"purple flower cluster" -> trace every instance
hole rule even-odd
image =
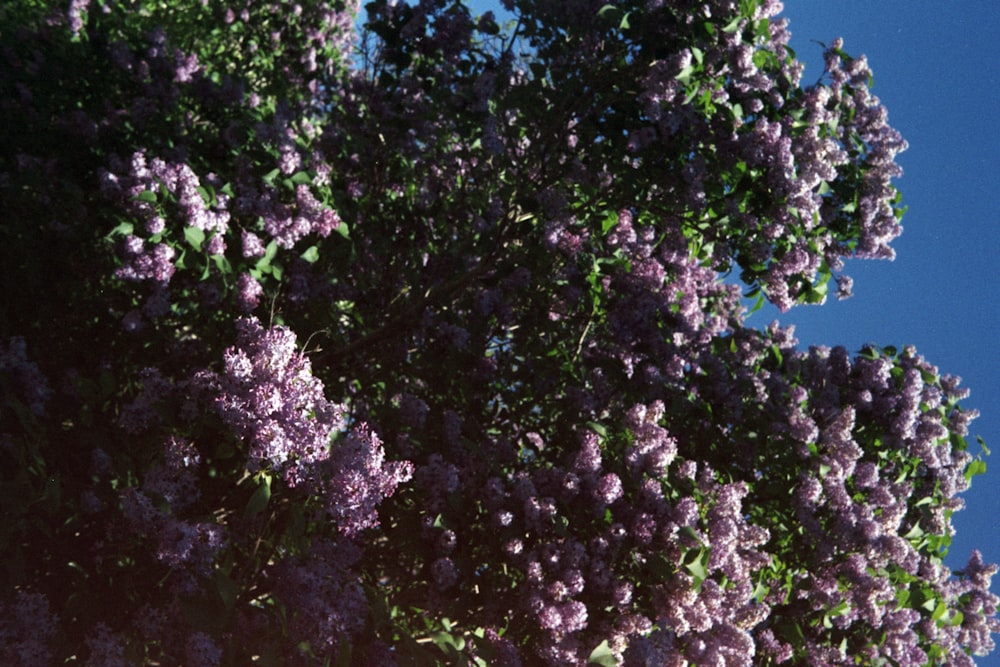
[[[143,239],[129,234],[122,244],[122,252],[123,266],[116,271],[116,276],[122,280],[131,281],[152,281],[162,285],[166,285],[174,273],[175,268],[172,261],[176,252],[168,245],[161,243],[154,244],[152,248],[147,250]]]
[[[324,238],[328,236],[342,224],[337,212],[318,201],[310,188],[305,185],[300,185],[296,188],[294,202],[283,203],[283,197],[278,189],[264,184],[260,192],[253,192],[253,186],[247,186],[252,195],[241,195],[237,202],[238,210],[241,215],[249,217],[258,217],[263,220],[263,231],[282,248],[291,248],[301,239],[314,233]],[[252,245],[249,252],[259,253]],[[244,253],[248,252],[245,240],[244,245]]]
[[[224,235],[229,227],[228,195],[219,191],[211,204],[205,200],[205,185],[213,186],[211,176],[203,183],[189,165],[182,162],[170,162],[158,157],[149,157],[146,151],[136,151],[126,165],[119,161],[113,161],[110,170],[103,173],[101,179],[102,189],[106,195],[124,198],[125,203],[142,222],[143,227],[152,235],[163,232],[163,221],[160,217],[160,209],[153,204],[163,195],[176,205],[176,215],[182,227],[193,227],[209,234]]]
[[[43,667],[52,664],[53,654],[51,646],[58,629],[58,617],[51,612],[49,602],[43,594],[21,590],[16,592],[11,601],[0,601],[0,656],[6,664],[30,667]]]
[[[155,545],[154,552],[156,560],[174,572],[176,577],[173,585],[181,594],[193,594],[197,591],[199,579],[207,577],[212,570],[216,557],[225,544],[225,529],[214,522],[190,521],[179,517],[175,512],[184,509],[188,500],[174,496],[177,507],[159,507],[153,503],[153,496],[160,488],[169,491],[183,490],[186,480],[164,479],[165,474],[154,472],[141,490],[132,487],[120,492],[121,510],[129,528],[136,537],[151,540]]]
[[[894,157],[907,145],[888,124],[885,109],[869,90],[870,71],[863,58],[844,61],[839,40],[828,48],[826,61],[828,81],[800,90],[801,64],[789,57],[787,20],[770,18],[780,9],[780,2],[758,7],[753,16],[741,20],[737,29],[718,32],[653,63],[642,72],[642,90],[637,99],[646,121],[628,128],[628,150],[637,157],[636,166],[656,174],[655,187],[673,200],[668,206],[677,213],[677,202],[698,216],[711,207],[726,213],[734,223],[723,237],[694,225],[715,246],[714,261],[722,267],[734,261],[764,288],[769,299],[784,310],[803,298],[816,278],[826,280],[852,251],[827,230],[844,228],[857,245],[856,254],[866,257],[892,257],[889,243],[901,232],[893,202],[895,191],[890,181],[901,173]],[[670,11],[664,7],[646,16],[665,34],[678,30]],[[705,16],[728,16],[731,9],[723,2],[703,5]],[[652,156],[666,151],[684,157],[682,164],[667,165]],[[756,198],[752,193],[758,185],[768,188],[768,197]],[[725,108],[733,121],[719,122],[718,111]],[[751,177],[732,178],[734,161],[740,173]],[[857,166],[863,168],[864,178],[851,176]],[[797,235],[796,243],[785,239]]]
[[[271,467],[293,481],[297,466],[310,466],[328,457],[332,435],[344,427],[344,407],[330,402],[323,395],[323,383],[313,375],[308,358],[298,350],[294,333],[285,327],[264,329],[255,318],[239,319],[237,345],[224,352],[225,368],[221,375],[202,380],[216,393],[215,406],[222,418],[249,446],[249,468],[252,472]]]
[[[286,327],[263,328],[255,318],[243,318],[238,321],[238,343],[224,353],[225,367],[221,374],[202,373],[197,379],[201,391],[213,396],[214,407],[222,419],[247,445],[249,471],[271,470],[279,474],[289,486],[303,486],[307,492],[322,499],[326,510],[342,532],[352,534],[377,524],[376,506],[400,484],[410,478],[413,468],[407,463],[385,461],[385,453],[379,438],[364,424],[357,424],[337,443],[333,437],[345,430],[345,407],[325,399],[323,382],[313,375],[310,361],[297,347],[294,333]]]
[[[6,349],[0,344],[0,373],[10,374],[14,380],[16,394],[12,397],[5,397],[5,401],[15,398],[23,403],[31,412],[40,417],[45,414],[47,404],[53,392],[47,380],[36,363],[30,360],[27,355],[27,343],[23,337],[16,336],[8,339]]]
[[[363,628],[368,614],[368,602],[355,568],[361,556],[361,551],[348,541],[330,541],[313,544],[308,555],[302,558],[289,558],[270,569],[269,576],[273,581],[275,594],[284,606],[291,631],[288,642],[292,652],[288,657],[293,660],[302,657],[301,664],[309,664],[305,655],[295,656],[300,649],[296,645],[306,644],[314,655],[336,655],[339,644]]]
[[[660,450],[673,442],[659,427],[662,406],[648,411],[640,406],[632,410],[629,417],[637,444],[628,449],[629,467],[610,473],[598,435],[589,431],[582,434],[578,453],[569,468],[555,467],[519,473],[507,479],[490,478],[479,498],[488,513],[498,550],[488,567],[496,567],[496,561],[525,573],[517,597],[526,624],[518,630],[539,639],[531,645],[544,664],[575,664],[603,639],[618,656],[634,641],[660,625],[677,638],[677,650],[690,661],[743,660],[752,655],[754,643],[749,631],[767,615],[768,607],[753,601],[753,581],[771,561],[758,548],[769,540],[768,531],[747,523],[742,503],[748,488],[741,484],[719,484],[710,469],[703,467],[696,486],[676,500],[668,501],[667,466]],[[634,568],[660,573],[655,577],[639,577],[653,588],[637,589],[627,571]]]
[[[947,516],[962,506],[956,495],[968,486],[964,473],[972,457],[950,443],[948,426],[957,400],[964,395],[953,381],[943,381],[936,370],[908,348],[897,356],[871,355],[850,359],[844,349],[814,348],[807,353],[795,351],[780,330],[772,331],[783,356],[781,374],[761,372],[776,349],[755,335],[716,358],[716,362],[735,354],[737,364],[757,367],[757,409],[718,401],[741,380],[714,372],[716,387],[702,386],[697,391],[725,410],[715,416],[729,424],[730,438],[755,438],[757,410],[769,411],[770,443],[747,439],[745,480],[757,478],[761,467],[774,471],[782,448],[795,452],[796,463],[788,472],[797,478],[789,517],[768,516],[772,500],[762,494],[753,514],[762,525],[791,519],[804,530],[792,561],[783,564],[796,570],[791,600],[780,604],[773,592],[769,597],[772,619],[815,616],[817,628],[829,627],[844,631],[865,627],[864,636],[882,635],[885,641],[864,646],[863,653],[873,661],[884,657],[905,665],[922,665],[929,658],[919,646],[931,640],[950,660],[965,661],[964,649],[979,655],[993,649],[986,628],[1000,627],[993,617],[998,599],[987,591],[992,570],[983,567],[984,578],[954,579],[940,563],[942,545],[946,548],[951,532]],[[812,663],[842,659],[824,632],[812,630],[803,638],[781,637],[775,625],[758,635],[759,649],[779,662],[797,655]],[[961,606],[952,590],[963,590],[982,613],[966,624],[963,616],[951,616],[953,623],[928,618],[916,605],[894,607],[900,586],[916,577],[928,584],[921,599],[937,599],[950,610]]]
[[[340,531],[346,535],[353,535],[365,529],[377,526],[380,522],[376,510],[383,500],[393,494],[397,487],[411,478],[413,473],[413,465],[406,461],[387,462],[381,440],[364,424],[359,424],[348,433],[343,441],[334,446],[327,461],[319,467],[311,482],[315,492],[322,498],[325,510]]]

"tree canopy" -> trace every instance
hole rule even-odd
[[[961,493],[986,465],[970,446],[965,389],[910,348],[798,347],[791,329],[745,325],[746,310],[769,300],[783,310],[851,294],[845,259],[891,259],[902,213],[895,156],[907,147],[872,91],[869,64],[836,41],[826,46],[823,76],[806,83],[775,0],[502,0],[508,16],[476,15],[454,0],[373,1],[364,8],[339,0],[71,0],[15,0],[0,6],[0,489],[3,501],[0,655],[6,665],[167,665],[973,665],[1000,629],[989,581],[997,569],[975,552],[961,572],[944,566]]]

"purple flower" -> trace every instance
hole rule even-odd
[[[185,648],[186,665],[193,667],[216,667],[221,663],[222,651],[216,643],[210,636],[203,632],[195,632],[188,637]]]
[[[335,654],[340,643],[363,629],[369,606],[359,578],[353,569],[361,556],[361,550],[347,541],[321,541],[314,544],[306,555],[287,558],[270,568],[269,576],[276,594],[289,612],[288,632],[296,645],[304,641],[311,644],[311,650],[324,655]]]
[[[457,581],[458,577],[454,563],[450,558],[443,557],[434,561],[431,566],[432,577],[436,586],[441,590],[446,590],[454,586]]]
[[[142,239],[129,235],[123,243],[122,252],[124,259],[123,266],[116,270],[116,276],[123,280],[136,282],[141,281],[151,281],[164,285],[169,282],[175,271],[173,260],[176,253],[173,248],[163,243],[157,243],[151,249],[147,250]]]
[[[597,496],[603,504],[610,505],[623,496],[623,490],[621,481],[617,475],[613,473],[609,473],[601,478],[596,489]]]
[[[206,245],[207,252],[212,255],[224,255],[226,247],[226,244],[223,236],[219,234],[214,234],[208,241]]]
[[[78,36],[84,26],[83,14],[87,12],[90,4],[90,0],[72,0],[67,14],[69,21],[71,30],[74,36]]]
[[[237,280],[236,286],[237,292],[236,296],[237,304],[241,311],[246,312],[250,312],[256,308],[259,304],[260,298],[263,293],[263,289],[259,282],[248,273],[241,273]]]
[[[34,415],[40,416],[44,415],[47,404],[52,394],[48,381],[42,373],[37,364],[29,360],[27,354],[27,344],[23,337],[16,336],[9,339],[6,349],[0,344],[0,373],[10,373],[16,380],[19,397]]]
[[[195,74],[199,73],[201,69],[196,54],[185,54],[178,50],[175,53],[175,71],[174,80],[178,83],[190,83],[193,79]]]
[[[255,233],[244,230],[241,232],[242,248],[243,257],[249,259],[265,255],[265,248],[263,242]]]
[[[249,442],[252,471],[267,465],[280,467],[293,460],[310,463],[327,457],[331,435],[343,426],[343,408],[324,399],[322,382],[312,376],[310,361],[296,349],[295,335],[284,326],[265,330],[255,318],[243,318],[238,323],[239,334],[237,346],[225,351],[225,372],[218,380],[220,393],[216,401],[216,407],[223,419]]]
[[[841,300],[848,298],[853,295],[853,280],[850,276],[842,275],[836,276],[837,290],[837,298]]]
[[[50,611],[48,600],[43,594],[21,590],[15,593],[11,602],[0,602],[0,656],[6,664],[40,667],[52,664],[53,656],[51,644],[58,630],[58,617]]]

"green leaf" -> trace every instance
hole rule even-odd
[[[238,588],[235,582],[221,570],[216,570],[213,574],[213,579],[215,584],[216,592],[227,611],[231,611],[235,606],[236,601],[238,594]]]
[[[196,250],[200,251],[205,238],[205,234],[204,230],[194,227],[187,227],[184,231],[184,235],[187,242]]]
[[[271,480],[269,475],[262,475],[259,485],[249,500],[244,511],[244,517],[248,518],[256,515],[263,511],[268,505],[271,494],[270,484]]]
[[[696,85],[690,87],[683,101],[684,105],[690,104],[697,96],[700,88]]]
[[[924,532],[920,526],[918,521],[904,536],[904,538],[910,541],[916,540],[924,536]]]
[[[602,667],[617,667],[618,661],[608,644],[607,640],[603,640],[591,653],[588,659],[588,665],[599,665]]]
[[[275,168],[263,177],[263,181],[269,185],[273,185],[273,182],[280,173],[279,169]]]
[[[319,258],[319,251],[317,246],[314,245],[309,247],[306,251],[302,253],[301,258],[309,263],[315,263]]]
[[[685,84],[689,83],[691,76],[694,71],[694,65],[689,64],[682,69],[674,78],[679,81]],[[693,94],[692,97],[693,100]]]
[[[695,541],[701,545],[705,544],[694,528],[690,526],[683,526],[678,529],[679,534]]]
[[[606,235],[617,226],[619,218],[618,214],[613,211],[607,211],[602,221],[602,234]]]
[[[588,428],[595,432],[598,435],[602,437],[607,437],[607,431],[606,427],[602,423],[591,421],[586,424]]]
[[[228,275],[232,273],[232,266],[228,259],[223,255],[215,255],[211,257],[219,271],[224,275]]]
[[[770,348],[770,352],[779,366],[783,365],[783,355],[780,348],[777,344],[773,344]]]
[[[106,240],[110,240],[115,236],[124,236],[131,235],[134,230],[134,225],[129,222],[123,222],[119,224],[106,235]]]
[[[874,346],[870,345],[865,345],[861,350],[859,354],[862,357],[871,360],[875,360],[879,358],[879,355],[877,350]]]
[[[812,304],[823,303],[828,295],[829,282],[823,281],[812,286],[807,292],[805,297],[807,302]]]
[[[350,641],[343,640],[339,642],[338,653],[336,663],[337,667],[351,667],[354,663],[352,659],[352,645]]]
[[[291,176],[288,180],[293,184],[298,185],[307,185],[312,183],[312,179],[307,172],[297,172]]]
[[[156,193],[152,191],[147,190],[138,194],[135,198],[139,201],[150,203],[157,203],[157,198]]]
[[[276,255],[278,250],[278,245],[273,239],[267,246],[264,254],[257,262],[255,266],[257,270],[263,271],[268,268],[271,262]]]
[[[985,473],[987,469],[987,465],[985,461],[977,459],[970,462],[965,469],[964,475],[967,481],[971,481],[975,477]]]
[[[197,186],[196,190],[202,198],[205,204],[210,206],[214,204],[214,194],[210,190],[203,186]]]
[[[456,652],[461,652],[465,647],[465,639],[460,636],[455,636],[446,631],[441,631],[431,635],[431,639],[436,645],[447,653]]]
[[[697,551],[697,556],[689,563],[685,563],[685,567],[691,574],[694,577],[697,587],[707,578],[708,574],[705,561],[707,560],[707,549],[701,549]]]
[[[752,595],[752,599],[757,603],[761,603],[768,594],[770,592],[770,588],[763,583],[763,581],[761,581],[756,584]]]

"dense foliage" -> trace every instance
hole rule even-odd
[[[822,77],[806,86],[774,0],[504,0],[510,23],[445,0],[369,4],[363,29],[355,31],[355,7],[336,0],[127,0],[16,0],[0,5],[0,488],[3,503],[0,655],[4,664],[169,665],[966,665],[993,649],[997,599],[988,589],[995,568],[975,553],[961,573],[943,565],[961,492],[985,465],[968,451],[965,390],[910,349],[797,348],[791,330],[744,326],[744,294],[787,308],[850,293],[846,258],[887,258],[900,231],[895,156],[905,145],[871,91],[868,64],[830,43]]]

